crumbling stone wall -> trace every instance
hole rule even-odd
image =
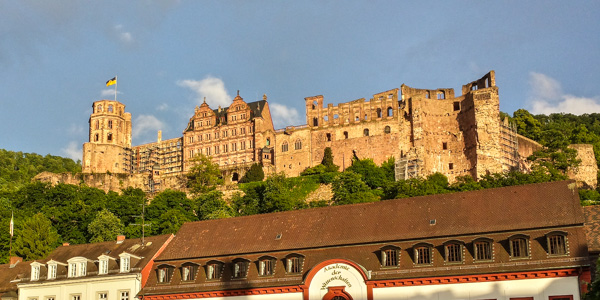
[[[581,160],[580,164],[577,168],[573,170],[569,170],[568,174],[569,178],[576,180],[580,186],[587,188],[595,189],[597,186],[597,182],[598,168],[592,144],[572,144],[567,147],[577,150],[577,159]]]

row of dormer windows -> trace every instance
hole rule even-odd
[[[217,280],[221,279],[226,267],[230,268],[232,279],[237,279],[246,278],[251,268],[251,264],[249,260],[239,258],[228,264],[215,260],[207,262],[204,266],[204,271],[206,276],[206,280]],[[274,257],[266,256],[256,261],[256,270],[259,276],[274,276],[277,263],[277,259]],[[293,254],[287,256],[284,260],[285,274],[301,274],[303,266],[304,256],[297,254]],[[192,263],[187,262],[183,264],[179,269],[182,281],[196,281],[198,274],[198,270],[200,270],[200,264]],[[170,283],[176,267],[167,264],[161,264],[157,269],[157,283]]]
[[[81,258],[77,258],[67,264],[51,261],[47,263],[48,270],[47,279],[57,279],[57,271],[58,265],[63,265],[67,266],[67,277],[72,278],[86,276],[87,274],[87,268],[88,262],[94,262],[82,257]],[[124,273],[131,271],[131,257],[128,255],[121,255],[119,261],[119,272]],[[109,257],[100,257],[98,261],[98,275],[109,274]],[[31,266],[31,280],[34,281],[39,280],[41,275],[41,268],[44,264],[34,262]]]
[[[527,259],[531,257],[531,242],[529,237],[525,235],[520,234],[509,237],[507,241],[510,259]],[[546,245],[545,249],[548,256],[561,256],[568,255],[567,232],[551,232],[546,235]],[[478,238],[471,243],[472,245],[473,260],[476,262],[482,262],[493,261],[494,257],[494,240],[486,238]],[[413,246],[409,254],[412,253],[413,265],[429,265],[433,264],[434,254],[434,246],[427,243],[420,243]],[[446,263],[464,263],[464,258],[463,252],[466,248],[465,243],[460,241],[450,241],[443,244],[443,258]],[[380,249],[380,262],[382,267],[398,267],[400,262],[400,247],[389,245]]]

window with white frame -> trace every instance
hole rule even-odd
[[[109,262],[108,259],[102,259],[100,260],[99,261],[99,274],[108,274],[108,266]]]
[[[122,256],[120,259],[120,272],[129,272],[130,270],[130,257],[128,256]]]
[[[38,264],[31,266],[31,280],[39,280],[40,276],[40,265]]]
[[[69,277],[76,277],[77,275],[77,264],[75,263],[69,263],[68,269],[69,273]]]
[[[48,267],[48,279],[55,279],[57,274],[57,265],[55,264],[49,264]]]
[[[129,300],[129,291],[120,291],[119,293],[120,295],[119,300]]]
[[[78,276],[85,276],[87,272],[87,262],[83,261],[85,262],[80,262],[79,265],[78,272]]]

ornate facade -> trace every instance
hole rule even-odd
[[[462,95],[456,96],[453,89],[418,89],[403,85],[398,88],[375,94],[369,101],[363,98],[334,105],[325,103],[322,95],[305,98],[306,124],[275,130],[266,96],[256,102],[247,102],[238,94],[229,107],[213,109],[205,102],[196,109],[181,137],[163,141],[159,131],[158,142],[131,147],[131,115],[124,112],[124,104],[104,99],[93,104],[94,110],[90,118],[90,141],[84,144],[83,173],[121,173],[146,176],[153,174],[154,181],[147,179],[144,184],[148,190],[157,191],[166,188],[180,188],[177,176],[186,173],[193,164],[192,158],[199,153],[209,156],[221,167],[226,182],[237,182],[254,162],[262,164],[266,173],[283,172],[289,176],[298,176],[304,169],[318,165],[322,160],[325,148],[331,147],[335,162],[342,170],[351,165],[353,157],[373,159],[377,165],[392,157],[396,160],[396,179],[404,179],[441,172],[452,181],[459,176],[470,176],[476,179],[488,173],[496,173],[513,169],[526,169],[525,158],[542,145],[518,135],[511,125],[500,120],[498,88],[495,83],[495,74],[493,70],[481,78],[462,86]]]

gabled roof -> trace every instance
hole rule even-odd
[[[101,255],[107,255],[111,257],[118,258],[120,254],[125,253],[142,258],[136,264],[130,267],[141,267],[145,266],[168,239],[172,235],[159,235],[161,236],[146,237],[143,246],[140,239],[126,239],[120,243],[113,241],[86,244],[62,246],[59,247],[49,254],[45,260],[42,260],[43,263],[53,260],[60,262],[65,263],[70,259],[76,257],[83,257],[92,261],[98,260]]]
[[[507,187],[468,192],[436,195],[358,204],[310,209],[224,219],[185,223],[170,244],[156,260],[159,261],[287,250],[302,249],[440,237],[451,237],[455,236],[570,225],[582,225],[584,221],[577,190],[572,181],[555,182]]]
[[[8,264],[4,264],[0,265],[0,296],[8,292],[16,292],[18,288],[17,289],[17,284],[16,279],[18,279],[25,273],[30,272],[31,267],[30,265],[31,261],[22,261],[14,265]]]
[[[600,205],[593,205],[591,206],[586,206],[582,208],[585,218],[585,226],[589,252],[600,252]]]

